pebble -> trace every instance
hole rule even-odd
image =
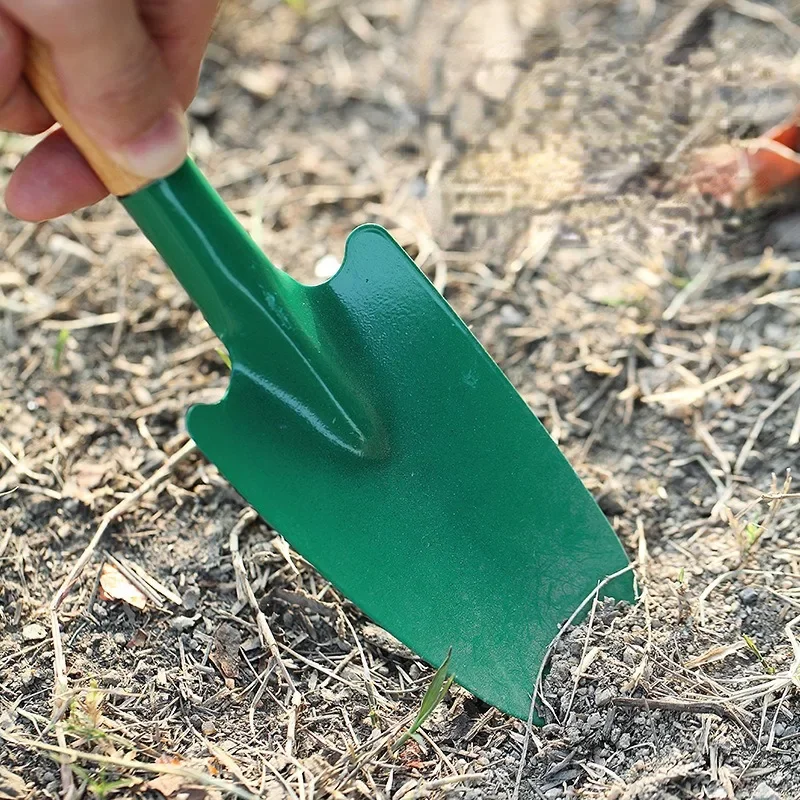
[[[206,720],[202,722],[201,727],[202,733],[207,736],[211,736],[217,731],[215,723],[211,720]]]
[[[335,275],[341,266],[339,261],[335,256],[328,254],[319,259],[314,268],[314,273],[317,278],[328,279]]]
[[[750,587],[746,587],[739,592],[739,598],[744,606],[750,606],[756,603],[759,598],[759,594],[758,591]]]
[[[750,800],[781,800],[780,795],[765,782],[760,782],[750,797]]]
[[[125,634],[121,632],[116,632],[113,637],[114,642],[121,647],[124,647],[128,642],[128,638]]]
[[[639,655],[636,650],[631,647],[626,647],[623,653],[622,659],[625,664],[631,666],[637,663],[639,659]]]
[[[627,732],[620,735],[617,745],[619,750],[624,750],[628,749],[631,745],[631,735]]]
[[[595,702],[596,706],[601,707],[608,704],[616,695],[617,693],[615,689],[611,687],[599,688],[599,686],[595,693]]]
[[[513,326],[518,326],[525,322],[526,316],[514,306],[510,304],[504,304],[500,309],[500,317],[503,323]]]
[[[196,608],[200,598],[200,591],[198,587],[194,586],[189,586],[183,595],[182,602],[184,609],[191,611]]]
[[[194,626],[199,619],[199,615],[197,615],[190,617],[179,615],[170,620],[169,624],[172,629],[179,631],[184,631]]]
[[[32,623],[25,626],[22,631],[22,636],[25,641],[39,641],[45,639],[47,635],[45,627],[37,623]]]

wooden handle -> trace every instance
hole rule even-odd
[[[42,42],[33,39],[29,41],[24,75],[39,98],[81,152],[97,175],[109,191],[117,197],[132,194],[153,181],[128,172],[109,157],[91,139],[74,119],[67,108],[63,98],[47,46]]]

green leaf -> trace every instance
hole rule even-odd
[[[229,370],[231,369],[232,363],[229,355],[224,348],[216,348],[216,351],[225,365],[226,365]]]
[[[747,537],[748,543],[752,545],[757,539],[759,535],[760,526],[754,522],[749,522],[745,528],[745,533]]]
[[[60,329],[54,350],[53,362],[55,370],[58,370],[60,366],[64,351],[70,335],[69,330],[65,329]]]
[[[741,634],[748,647],[754,654],[765,670],[769,674],[774,674],[776,669],[769,664],[761,653],[754,640],[748,634]]]
[[[452,653],[450,648],[444,661],[435,674],[424,696],[419,710],[409,729],[397,742],[392,748],[392,752],[397,752],[410,738],[416,738],[418,732],[444,698],[453,682],[454,676],[448,675],[448,669]]]

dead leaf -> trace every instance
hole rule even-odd
[[[63,487],[62,495],[76,499],[87,505],[91,505],[94,499],[96,489],[105,482],[107,476],[116,470],[116,464],[112,462],[99,463],[88,461],[79,461],[74,464]]]
[[[189,781],[185,776],[177,774],[162,774],[146,783],[145,788],[155,790],[167,798],[175,797],[180,800],[201,800],[206,797],[205,789]],[[156,759],[156,764],[169,764],[177,767],[184,763],[181,759],[169,756],[161,756]]]
[[[0,800],[19,800],[30,796],[30,792],[25,781],[14,773],[0,765]]]
[[[147,605],[147,597],[136,587],[112,564],[106,563],[101,570],[99,596],[105,601],[119,600],[141,610],[145,609]]]
[[[226,678],[236,678],[239,673],[239,652],[241,645],[241,634],[235,627],[228,623],[223,623],[214,631],[213,642],[213,649],[209,656],[210,660],[214,663]]]
[[[588,650],[581,662],[578,668],[578,676],[585,676],[590,667],[601,654],[600,648],[595,646]]]
[[[169,798],[178,793],[184,786],[185,782],[184,778],[178,775],[162,774],[147,783],[147,788],[158,792],[165,797]]]
[[[718,646],[710,649],[701,655],[686,661],[683,666],[687,668],[693,668],[705,664],[720,661],[732,654],[737,652],[747,646],[746,641],[742,640],[728,645]]]

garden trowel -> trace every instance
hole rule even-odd
[[[275,530],[358,608],[429,663],[438,667],[452,649],[449,667],[457,682],[486,702],[520,718],[528,718],[538,669],[558,629],[609,575],[601,594],[632,601],[633,581],[623,549],[608,522],[550,436],[472,334],[402,248],[379,225],[363,225],[349,235],[341,269],[323,285],[304,286],[271,264],[189,159],[170,177],[150,184],[119,170],[71,119],[60,96],[45,46],[32,42],[27,71],[29,81],[104,182],[160,253],[228,350],[232,362],[230,384],[221,403],[190,408],[187,427],[202,452]]]

